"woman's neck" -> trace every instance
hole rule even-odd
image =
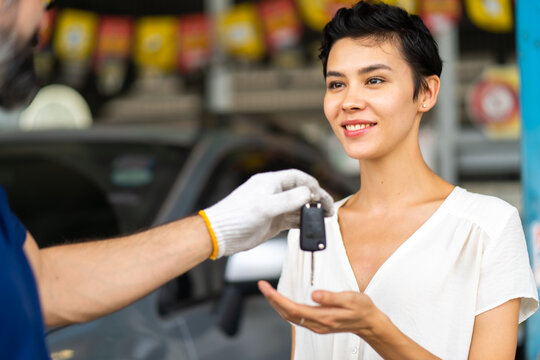
[[[442,179],[429,168],[423,159],[419,147],[407,151],[394,152],[380,159],[360,160],[361,188],[353,198],[350,205],[354,206],[374,208],[392,208],[416,204],[445,196],[450,192],[453,186]]]

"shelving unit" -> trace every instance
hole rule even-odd
[[[519,139],[496,139],[488,137],[482,130],[472,124],[466,111],[466,96],[468,88],[487,66],[493,65],[493,57],[474,54],[474,56],[457,58],[457,37],[455,32],[439,36],[438,41],[444,64],[442,80],[442,86],[448,86],[442,89],[439,98],[439,102],[435,111],[436,116],[435,120],[438,145],[438,168],[439,174],[448,181],[458,184],[472,191],[497,196],[521,209],[521,189],[519,179],[521,168],[520,143]],[[476,179],[467,182],[462,179]]]
[[[514,175],[519,174],[521,165],[520,148],[520,142],[516,139],[489,139],[477,129],[461,129],[456,140],[457,158],[457,173],[465,175]]]
[[[206,94],[178,94],[174,96],[163,95],[143,98],[135,96],[116,100],[109,104],[108,114],[120,114],[128,112],[146,118],[153,114],[156,119],[160,113],[170,118],[175,116],[184,117],[194,114],[199,115],[203,112],[219,118],[232,117],[242,117],[255,123],[260,119],[275,121],[288,127],[308,127],[319,134],[310,137],[315,140],[329,131],[325,120],[322,106],[325,88],[320,65],[316,63],[299,68],[289,69],[261,66],[233,67],[218,49],[206,78]],[[484,67],[494,63],[492,54],[481,55],[475,54],[464,57],[458,54],[458,37],[457,28],[436,37],[444,64],[442,84],[438,105],[428,116],[435,126],[436,170],[444,178],[453,183],[459,183],[461,179],[480,179],[489,183],[490,177],[503,178],[507,175],[515,180],[520,174],[520,140],[491,140],[469,121],[465,109],[465,95],[469,86],[480,74]],[[205,0],[205,7],[210,14],[217,14],[231,4],[231,0]]]

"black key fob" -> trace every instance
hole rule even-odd
[[[325,223],[324,222],[324,212],[320,203],[315,204],[307,204],[303,206],[301,210],[300,227],[300,248],[305,251],[310,251],[312,252],[326,249]]]

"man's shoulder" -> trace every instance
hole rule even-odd
[[[26,230],[22,224],[19,220],[11,210],[8,201],[6,193],[3,187],[0,185],[0,239],[6,243],[13,244],[18,244],[22,245],[26,237]]]

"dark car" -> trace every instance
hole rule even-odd
[[[79,131],[56,131],[0,134],[0,182],[6,189],[12,208],[34,236],[41,248],[68,242],[111,237],[134,232],[196,213],[221,199],[255,173],[292,168],[299,169],[314,175],[325,189],[337,199],[353,192],[351,184],[329,165],[322,153],[311,146],[290,136],[259,134],[236,134],[225,131],[205,131],[199,134],[176,128],[119,128],[106,127]],[[88,323],[47,330],[47,340],[53,359],[199,359],[290,359],[290,326],[275,313],[262,296],[257,295],[255,280],[262,278],[277,282],[285,246],[284,233],[262,246],[228,259],[208,260],[137,302],[115,313]]]

